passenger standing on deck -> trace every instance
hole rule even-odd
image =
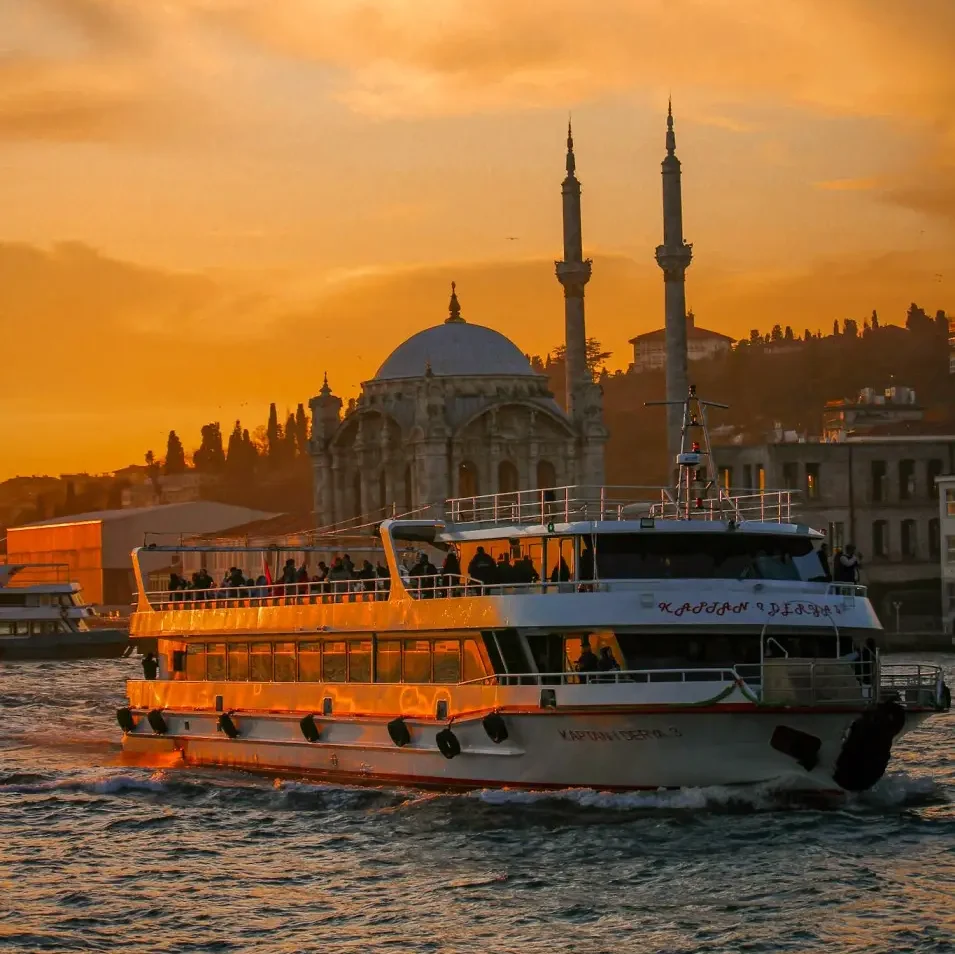
[[[154,654],[150,651],[142,661],[142,666],[145,680],[155,680],[159,669],[159,663]]]
[[[598,664],[598,669],[603,672],[620,671],[620,667],[612,653],[609,646],[601,646]]]
[[[599,662],[597,657],[593,652],[590,646],[589,638],[585,636],[582,641],[582,652],[576,663],[576,671],[581,674],[580,681],[585,682],[589,681],[588,673],[597,672],[599,668]]]
[[[858,581],[861,561],[861,554],[857,553],[854,544],[848,543],[843,552],[836,557],[833,572],[835,582],[854,583]]]
[[[469,576],[477,580],[484,586],[490,585],[494,583],[496,578],[496,566],[493,557],[486,553],[483,547],[479,545],[474,556],[471,560],[468,567],[468,572]]]
[[[460,589],[459,585],[461,572],[460,562],[456,551],[452,549],[447,552],[443,562],[441,572],[443,585],[447,588],[447,596],[460,595]]]

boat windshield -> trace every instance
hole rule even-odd
[[[601,579],[685,578],[760,579],[822,581],[826,579],[823,565],[809,538],[777,535],[728,532],[724,534],[704,533],[642,533],[628,534],[598,534],[591,538],[583,537],[582,568],[593,564],[587,553],[592,539],[596,545],[597,576]]]

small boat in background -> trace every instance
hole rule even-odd
[[[84,599],[80,585],[69,580],[69,567],[65,564],[2,564],[0,568],[0,661],[19,660],[59,660],[89,658],[112,658],[130,654],[133,648],[126,628],[108,625]]]

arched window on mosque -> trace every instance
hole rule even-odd
[[[378,487],[378,504],[381,510],[386,510],[390,508],[390,503],[387,496],[387,479],[385,470],[383,468],[379,474]]]
[[[363,510],[361,473],[357,471],[354,475],[352,484],[353,498],[353,514],[356,518],[362,516]]]
[[[458,496],[463,497],[473,497],[479,495],[479,489],[478,472],[474,463],[470,461],[462,461],[459,466],[458,471]]]
[[[537,465],[536,484],[538,489],[552,488],[556,487],[557,482],[556,471],[553,463],[547,460],[540,460]]]
[[[405,467],[404,476],[404,511],[407,513],[413,510],[414,506],[413,502],[414,498],[413,488],[412,467],[409,465]]]
[[[511,461],[505,460],[500,462],[498,469],[498,493],[516,493],[519,488],[519,481],[517,468]]]

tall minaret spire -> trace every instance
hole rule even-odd
[[[681,165],[675,154],[675,135],[673,127],[672,102],[668,106],[666,142],[667,154],[662,163],[664,241],[656,250],[656,261],[663,271],[665,284],[666,387],[667,413],[667,444],[672,466],[676,467],[675,460],[681,449],[683,403],[688,393],[687,370],[687,328],[685,286],[685,273],[691,262],[692,246],[684,241],[683,234],[681,182]]]
[[[566,391],[565,408],[571,420],[579,420],[582,409],[582,392],[591,382],[586,361],[586,335],[584,313],[584,287],[591,277],[591,261],[583,259],[580,184],[576,176],[576,164],[571,124],[568,120],[566,167],[567,174],[562,184],[563,224],[563,259],[555,263],[557,277],[564,289],[565,301],[565,365]]]

